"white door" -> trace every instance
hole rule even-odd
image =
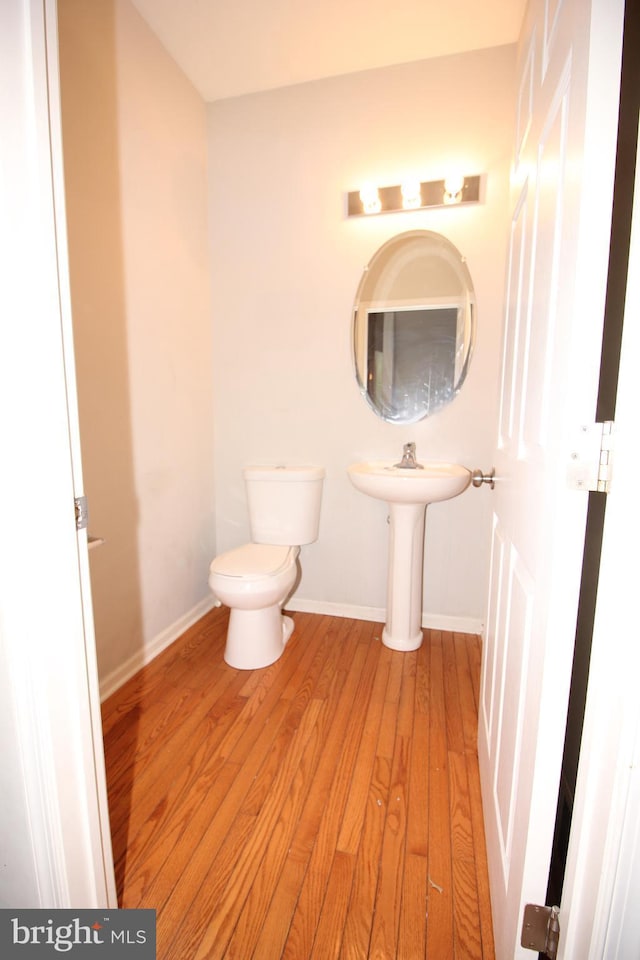
[[[3,749],[0,792],[1,861],[0,866],[0,905],[15,907],[116,907],[108,816],[87,555],[87,530],[76,531],[74,501],[82,492],[64,217],[55,0],[3,0],[0,6],[0,372],[0,614],[2,668],[0,678],[0,736]]]
[[[573,650],[588,494],[570,488],[567,477],[581,427],[594,418],[605,295],[615,153],[623,9],[623,0],[530,0],[520,46],[509,265],[507,281],[501,402],[495,466],[498,479],[493,496],[492,563],[479,718],[479,749],[497,960],[532,957],[519,945],[523,906],[527,902],[544,903],[553,835]]]

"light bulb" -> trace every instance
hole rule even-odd
[[[379,213],[381,209],[381,204],[378,189],[375,185],[367,184],[362,187],[359,194],[365,214],[372,214]]]
[[[421,207],[421,187],[420,182],[416,179],[406,181],[401,185],[402,203],[404,209],[415,209]]]
[[[452,204],[460,202],[462,198],[462,193],[464,186],[464,176],[458,173],[453,173],[444,180],[444,195],[443,199],[445,204]]]

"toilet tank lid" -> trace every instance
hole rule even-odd
[[[291,466],[293,465],[255,466],[244,467],[243,474],[246,480],[289,482],[307,482],[325,478],[325,469],[319,466],[309,465]]]

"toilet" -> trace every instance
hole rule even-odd
[[[248,466],[243,471],[248,504],[252,542],[217,556],[210,565],[209,585],[217,600],[230,608],[230,613],[224,657],[227,664],[237,669],[255,669],[268,666],[280,657],[293,630],[293,619],[282,614],[282,607],[292,591],[298,575],[298,556],[300,546],[314,542],[318,535],[324,469],[316,466]]]

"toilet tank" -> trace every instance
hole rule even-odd
[[[255,543],[296,546],[311,543],[318,537],[324,468],[316,466],[247,466],[243,472],[246,488],[252,539]]]

